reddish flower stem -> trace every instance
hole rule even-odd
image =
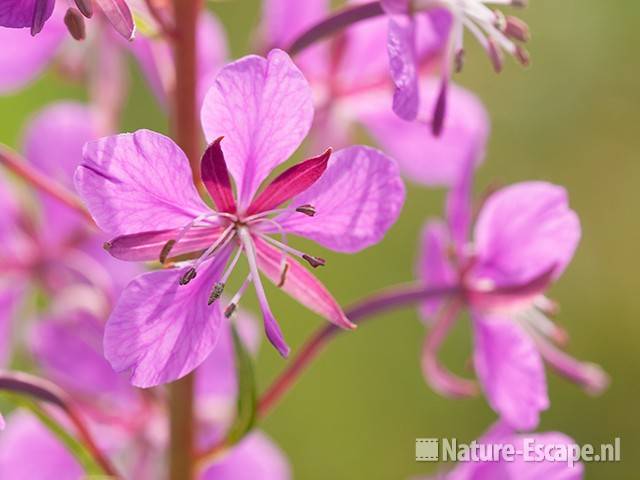
[[[49,195],[80,214],[92,224],[94,224],[93,218],[83,205],[80,199],[73,193],[60,184],[54,181],[37,170],[30,165],[19,154],[3,144],[0,144],[0,163],[15,174],[37,189]]]
[[[378,0],[358,5],[346,7],[309,28],[295,39],[291,44],[287,50],[291,56],[295,55],[315,43],[357,22],[385,14]]]
[[[267,416],[301,376],[306,369],[328,343],[343,330],[332,323],[316,331],[304,344],[291,362],[272,383],[261,397],[258,406],[258,418],[262,419]],[[360,323],[384,312],[415,304],[428,299],[459,294],[459,288],[454,286],[430,289],[422,285],[409,284],[395,287],[373,294],[346,310],[347,317],[354,323]],[[227,447],[222,440],[197,454],[197,461],[201,463],[209,459],[213,458]]]
[[[196,34],[198,18],[202,8],[202,0],[173,0],[175,24],[175,35],[172,39],[175,63],[175,77],[176,81],[171,122],[175,140],[185,153],[190,163],[195,185],[200,184],[199,159],[200,143],[197,106],[197,67]],[[194,376],[192,373],[169,385],[168,403],[170,428],[169,480],[193,480],[195,476],[195,464],[193,460],[195,451]]]

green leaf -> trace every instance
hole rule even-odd
[[[104,479],[112,477],[106,477],[103,470],[95,461],[92,456],[83,445],[75,437],[68,433],[64,427],[35,402],[29,399],[14,393],[3,392],[2,395],[7,397],[10,402],[16,406],[30,410],[55,436],[67,449],[84,469],[86,474],[93,479],[100,478]]]
[[[231,324],[234,347],[236,368],[238,383],[238,389],[237,410],[235,419],[228,432],[225,442],[226,446],[231,446],[239,442],[253,427],[256,421],[257,415],[257,392],[255,375],[252,358],[246,347],[240,338],[234,323]]]

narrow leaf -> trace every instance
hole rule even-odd
[[[236,328],[232,323],[232,333],[234,346],[238,388],[237,410],[235,419],[229,430],[224,445],[231,446],[239,442],[253,427],[255,423],[257,415],[257,399],[255,375],[253,367],[253,362],[250,354],[240,338]]]

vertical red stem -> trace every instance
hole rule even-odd
[[[175,36],[173,40],[175,64],[175,87],[172,119],[171,123],[175,140],[188,157],[196,185],[200,182],[199,161],[200,142],[197,106],[197,71],[196,28],[203,0],[173,0],[175,20]],[[170,445],[169,460],[169,480],[191,480],[195,478],[194,452],[195,425],[194,418],[194,375],[190,374],[169,386]]]

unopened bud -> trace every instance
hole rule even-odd
[[[311,217],[315,216],[316,213],[316,209],[312,205],[306,204],[296,208],[296,212],[302,213],[306,215]]]
[[[212,304],[220,298],[224,290],[225,286],[225,284],[221,282],[217,282],[214,286],[209,297],[208,301],[208,305]]]
[[[195,269],[195,268],[192,267],[187,270],[184,275],[180,278],[179,283],[181,285],[186,285],[192,280],[196,277],[197,273]]]
[[[314,268],[316,268],[320,266],[325,266],[326,262],[323,258],[310,256],[306,254],[305,254],[301,257],[305,260]]]
[[[86,30],[85,25],[84,18],[76,8],[71,7],[67,11],[64,17],[64,22],[71,36],[76,40],[80,41],[86,39]]]

